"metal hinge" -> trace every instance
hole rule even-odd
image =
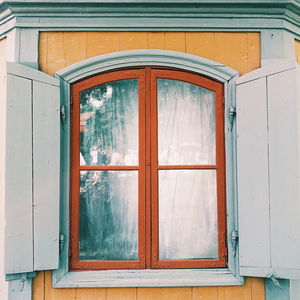
[[[60,114],[62,122],[63,123],[67,122],[66,121],[66,110],[65,105],[61,105],[60,110]]]
[[[269,273],[271,274],[267,275],[267,279],[268,278],[272,281],[273,285],[274,285],[281,289],[281,286],[279,280],[277,279],[277,275],[274,273]]]
[[[233,230],[231,233],[231,241],[233,250],[233,254],[234,258],[237,252],[237,247],[239,236],[239,232],[237,230]]]
[[[229,109],[229,115],[230,129],[229,127],[230,132],[232,131],[235,118],[236,118],[236,107],[232,105],[231,105]]]
[[[62,234],[61,233],[59,240],[59,247],[60,253],[62,251],[64,246],[65,240],[65,236]]]

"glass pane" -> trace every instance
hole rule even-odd
[[[131,79],[116,81],[94,87],[85,91],[80,93],[80,165],[138,165],[138,79]]]
[[[81,171],[80,192],[80,225],[79,260],[138,260],[138,171]]]
[[[216,178],[216,170],[164,170],[159,172],[159,259],[164,260],[197,259],[213,259],[217,258],[218,249],[217,218]]]
[[[188,165],[211,164],[215,164],[215,93],[208,90],[192,84],[180,81],[167,79],[158,79],[158,159],[160,165],[180,165],[184,164]]]

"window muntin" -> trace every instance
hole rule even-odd
[[[71,247],[71,269],[111,269],[134,268],[181,268],[220,267],[225,266],[225,199],[224,156],[223,103],[223,88],[221,84],[194,74],[178,71],[147,68],[143,69],[120,71],[99,75],[73,85],[72,92],[73,97],[72,136],[72,189],[71,206],[72,214]],[[118,260],[109,255],[102,260],[88,259],[82,260],[79,254],[79,238],[80,232],[78,224],[82,213],[81,203],[78,191],[79,171],[84,172],[109,172],[113,174],[116,171],[131,172],[135,170],[138,174],[138,228],[134,228],[138,233],[138,259],[133,256],[122,260],[126,255],[120,255]],[[102,165],[79,165],[81,153],[78,146],[80,138],[80,112],[79,105],[80,97],[83,93],[88,94],[88,89],[106,86],[105,95],[109,94],[107,86],[112,86],[129,78],[138,81],[139,165],[133,165],[117,164],[109,165],[109,159]],[[174,179],[173,175],[170,182],[159,181],[166,174],[176,174],[176,177],[190,178],[194,177],[198,186],[200,181],[210,183],[199,193],[203,195],[209,195],[209,201],[204,201],[197,203],[197,192],[193,197],[192,202],[198,205],[197,209],[209,211],[206,220],[210,225],[206,226],[205,241],[210,240],[208,249],[204,250],[205,246],[198,242],[200,229],[194,232],[194,237],[197,243],[190,242],[191,250],[179,255],[169,255],[162,247],[164,232],[161,226],[161,221],[165,213],[160,205],[167,201],[158,202],[158,198],[162,197],[163,186],[168,187]],[[163,138],[159,138],[159,129],[161,125],[159,112],[160,96],[164,93],[163,85],[167,82],[171,93],[179,89],[178,101],[182,101],[182,89],[186,93],[193,89],[194,96],[189,95],[192,109],[193,120],[197,120],[197,109],[199,114],[199,107],[205,107],[206,116],[201,116],[201,125],[190,135],[196,145],[188,145],[182,133],[183,150],[187,144],[191,150],[187,157],[192,160],[186,160],[172,161],[159,165],[159,145]],[[204,224],[203,220],[199,222],[197,215],[190,219],[186,228]],[[177,193],[184,195],[184,185],[190,185],[186,178],[183,187],[177,188]],[[201,147],[203,155],[194,155]],[[105,153],[103,145],[98,145],[100,151]],[[209,141],[209,145],[201,145],[201,141]],[[186,242],[180,241],[177,248],[181,247]],[[110,184],[108,189],[112,190],[114,184]],[[175,119],[180,122],[180,117],[175,115]],[[201,102],[199,94],[204,95]],[[202,108],[200,114],[205,115]],[[131,89],[127,94],[133,94]],[[192,239],[193,233],[188,233]],[[205,215],[202,210],[199,214]],[[81,112],[86,115],[86,110]],[[115,190],[121,190],[120,186]],[[177,211],[180,215],[181,209]],[[92,215],[90,219],[96,218]],[[186,152],[181,149],[181,153]]]

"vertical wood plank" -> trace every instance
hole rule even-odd
[[[51,285],[52,280],[51,275],[52,275],[51,271],[46,271],[45,274],[45,300],[76,300],[76,293],[74,288],[66,289],[58,289],[52,288],[52,283]]]
[[[272,267],[292,269],[300,269],[300,261],[299,257],[300,249],[300,238],[299,234],[300,222],[299,195],[300,197],[299,180],[299,170],[300,166],[299,161],[299,122],[300,114],[299,105],[300,95],[296,88],[300,81],[300,78],[296,79],[296,69],[287,70],[287,71],[268,76],[268,108],[269,130],[269,152],[270,186],[271,244],[272,253],[271,254]]]
[[[240,266],[247,266],[270,267],[270,250],[269,211],[269,185],[268,178],[269,174],[268,157],[267,107],[266,86],[266,79],[262,78],[253,81],[238,85],[237,88],[237,120],[236,124],[237,128],[237,162],[239,211],[239,228]],[[256,226],[253,226],[252,220],[255,220]],[[258,157],[257,153],[261,154]]]
[[[247,37],[248,43],[247,48],[248,46],[248,52],[247,57],[248,55],[247,64],[247,68],[245,71],[245,72],[249,72],[260,67],[260,63],[261,59],[260,54],[260,34],[258,33],[247,33]]]
[[[161,300],[162,298],[162,289],[160,288],[137,288],[137,300]]]
[[[165,36],[164,32],[148,32],[147,37],[147,48],[150,49],[164,49],[165,47]]]
[[[186,52],[195,55],[201,56],[210,59],[215,59],[215,33],[211,32],[187,32],[186,35]]]
[[[99,55],[112,52],[115,52],[119,50],[119,33],[117,32],[87,32],[86,35],[86,39],[87,43],[86,47],[87,53],[87,58],[93,57]]]
[[[185,32],[166,32],[165,35],[165,49],[168,50],[179,51],[184,52],[186,51],[186,47]]]
[[[192,300],[218,300],[218,287],[193,287],[192,290]]]
[[[39,272],[37,276],[33,280],[33,293],[32,300],[44,300],[45,296],[44,294],[45,284],[45,272]]]
[[[111,288],[107,289],[107,300],[136,300],[137,289],[135,288]]]
[[[192,298],[192,288],[190,287],[171,287],[169,288],[162,288],[162,300],[191,300]]]
[[[264,279],[262,278],[252,278],[251,284],[252,284],[251,292],[252,300],[264,300],[265,298],[265,290]]]
[[[245,284],[241,286],[228,286],[224,287],[224,296],[225,296],[224,300],[252,300],[251,297],[251,278],[245,278]]]
[[[48,74],[50,75],[54,75],[56,71],[60,70],[66,66],[65,54],[64,43],[64,33],[62,32],[48,32],[47,37],[47,65],[46,69]]]
[[[300,64],[300,40],[295,40],[295,55],[297,63]]]
[[[39,35],[39,70],[40,70],[46,73],[48,72],[47,67],[47,61],[48,51],[47,53],[48,47],[48,32],[40,32]]]
[[[66,65],[69,65],[87,58],[87,49],[86,32],[64,32],[64,45],[65,61]]]
[[[141,49],[146,49],[147,47],[147,33],[145,32],[121,32],[120,35],[120,44],[119,48],[120,52],[122,50]]]
[[[247,33],[225,33],[219,32],[215,34],[215,60],[223,63],[237,70],[242,74],[247,73],[248,55],[248,44]]]
[[[76,290],[76,300],[106,300],[107,293],[107,289],[103,288],[93,288],[85,289],[79,288],[77,289]]]
[[[7,76],[6,131],[6,145],[5,202],[5,214],[6,218],[5,235],[5,273],[20,273],[33,271],[33,234],[32,230],[33,226],[32,203],[32,130],[31,91],[32,85],[31,80],[9,74]]]
[[[34,270],[44,270],[55,269],[58,267],[59,231],[59,203],[60,193],[59,189],[60,167],[59,161],[60,161],[60,113],[59,109],[60,105],[60,87],[36,81],[33,81],[33,126],[32,130],[33,146],[33,203],[34,221],[33,225],[34,237]]]

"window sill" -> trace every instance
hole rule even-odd
[[[207,286],[230,285],[243,285],[243,277],[238,278],[227,269],[177,269],[155,270],[146,269],[148,270],[116,270],[94,271],[79,271],[66,273],[62,278],[57,281],[53,280],[53,288],[74,288],[78,287],[85,288],[102,288],[125,287],[157,287],[190,286]]]

